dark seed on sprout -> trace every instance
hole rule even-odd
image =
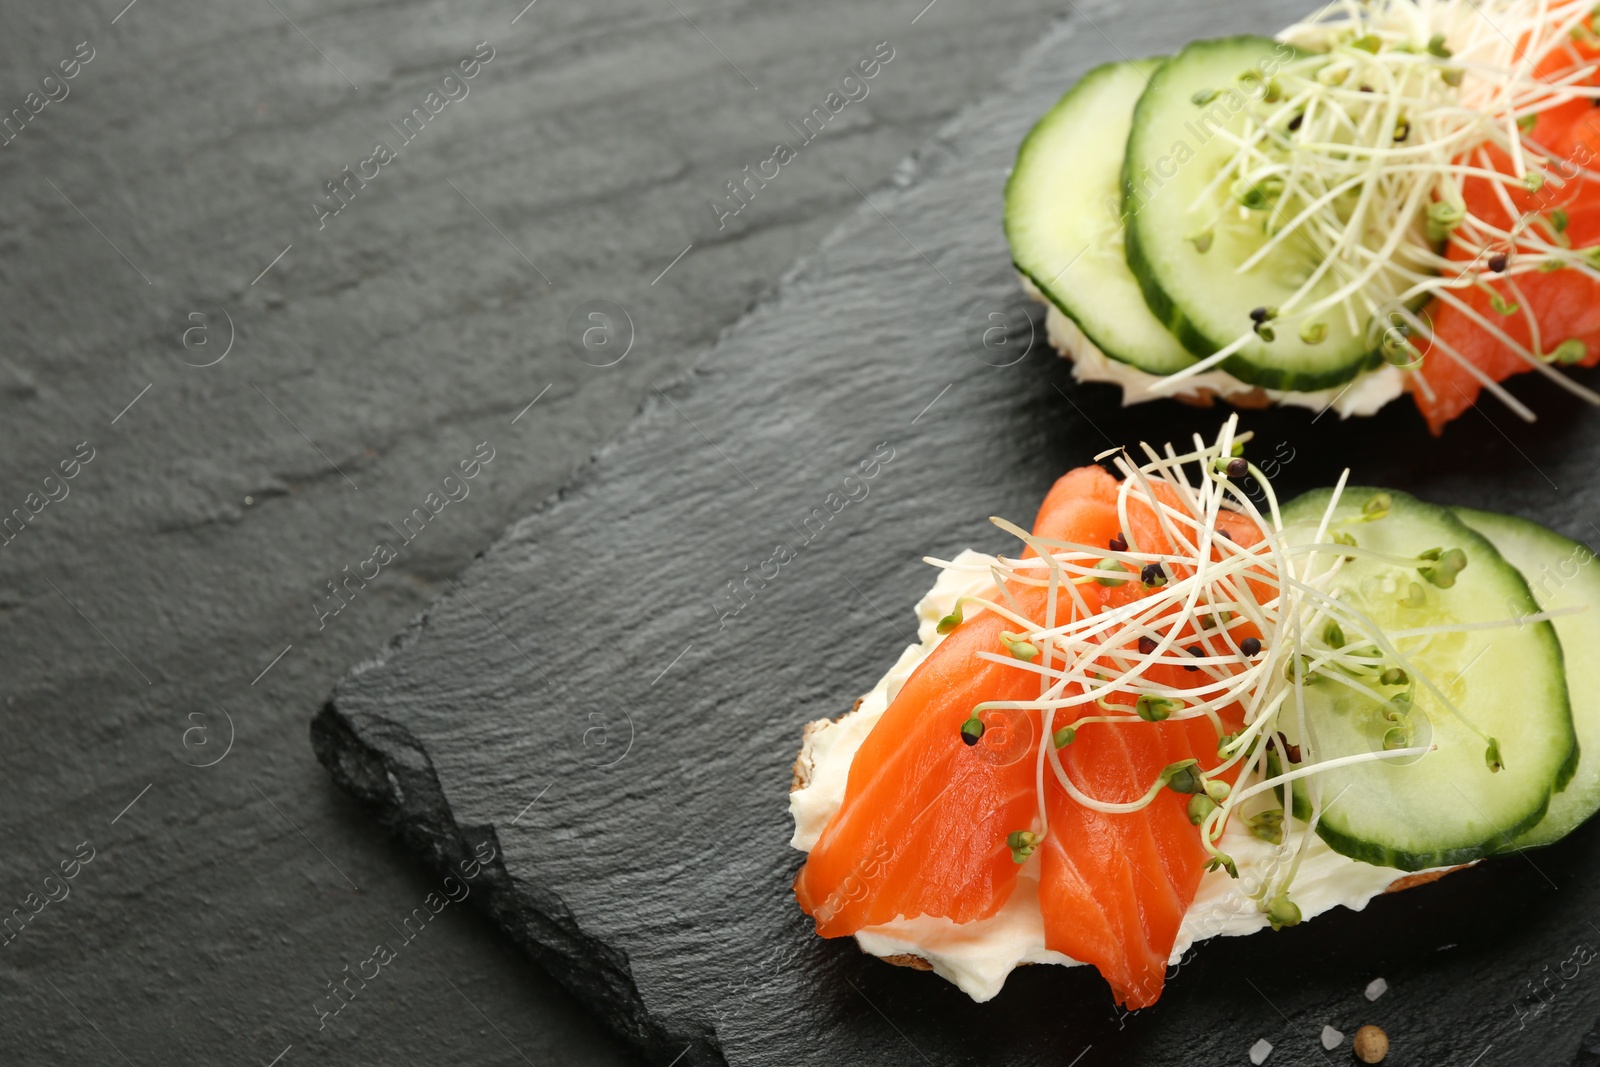
[[[1153,653],[1156,647],[1156,641],[1147,636],[1141,636],[1138,640],[1138,648],[1141,654],[1146,655]]]
[[[1487,265],[1490,270],[1497,273],[1505,271],[1508,264],[1508,256],[1504,253],[1496,253],[1489,258]]]
[[[1141,570],[1141,582],[1147,587],[1159,587],[1165,585],[1167,581],[1167,576],[1161,564],[1153,562],[1145,565]]]
[[[1293,116],[1287,125],[1287,129],[1292,132],[1299,129],[1303,121],[1304,113],[1300,112]]]
[[[1264,305],[1253,309],[1248,313],[1252,321],[1259,324],[1266,321],[1269,317],[1268,310]]]
[[[1204,655],[1204,650],[1198,645],[1191,645],[1186,650],[1191,656],[1198,657]],[[1186,664],[1183,668],[1187,671],[1195,671],[1199,670],[1199,666],[1195,664]]]
[[[961,740],[969,747],[974,746],[979,742],[985,731],[985,727],[981,720],[974,715],[962,723],[960,730]]]
[[[1233,458],[1228,463],[1226,467],[1226,474],[1231,479],[1240,479],[1245,477],[1249,471],[1249,466],[1247,461],[1242,458]]]
[[[1123,552],[1127,551],[1128,545],[1125,536],[1120,532],[1110,539],[1108,546],[1111,551],[1119,552]]]
[[[1248,658],[1252,658],[1259,654],[1261,650],[1261,642],[1256,637],[1247,637],[1240,644],[1240,650],[1243,655]]]
[[[1301,749],[1299,745],[1290,743],[1282,731],[1276,731],[1276,739],[1268,738],[1268,748],[1273,747],[1275,741],[1276,745],[1288,758],[1291,763],[1301,763]]]

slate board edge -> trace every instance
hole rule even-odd
[[[616,1032],[657,1063],[678,1062],[689,1046],[696,1052],[685,1063],[725,1062],[714,1030],[692,1024],[677,1028],[647,1008],[633,983],[626,955],[585,934],[557,895],[545,893],[535,906],[529,899],[534,887],[516,884],[499,860],[500,846],[493,826],[466,828],[456,823],[429,756],[407,729],[392,721],[371,713],[348,714],[339,706],[341,681],[309,725],[313,751],[338,786],[346,792],[401,845],[443,876],[473,855],[473,842],[492,840],[496,857],[478,877],[481,889],[471,896],[476,906],[525,953]],[[937,162],[952,137],[987,100],[1013,92],[1028,66],[1077,31],[1077,19],[1064,15],[1030,48],[990,94],[962,109],[896,167],[889,181],[871,190],[891,199],[937,173]],[[718,352],[756,311],[781,303],[787,290],[823,262],[830,247],[879,210],[866,202],[782,274],[775,285],[724,330],[687,372],[658,386],[663,395],[690,391],[714,366]],[[665,403],[648,396],[625,428],[576,469],[564,485],[502,532],[497,545],[595,481],[609,454],[626,446]],[[436,609],[456,593],[443,594],[370,658],[352,667],[350,677],[378,667],[423,636]],[[478,552],[468,570],[493,548]]]

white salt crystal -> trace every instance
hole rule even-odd
[[[1249,1056],[1251,1063],[1259,1067],[1269,1056],[1273,1048],[1272,1044],[1263,1038],[1258,1040],[1250,1049]]]
[[[1380,977],[1370,982],[1365,989],[1365,997],[1370,1001],[1375,1001],[1385,994],[1388,988],[1386,980]]]
[[[1344,1039],[1343,1033],[1329,1025],[1325,1025],[1321,1033],[1321,1040],[1323,1047],[1327,1050],[1332,1050],[1341,1045]]]

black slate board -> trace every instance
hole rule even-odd
[[[997,1000],[977,1006],[939,979],[862,957],[851,944],[813,938],[788,889],[801,857],[787,847],[786,789],[802,723],[848,709],[914,633],[910,606],[933,578],[919,556],[1003,545],[985,516],[1029,517],[1053,477],[1111,444],[1214,431],[1221,413],[1166,405],[1121,409],[1114,390],[1077,384],[1042,344],[1006,367],[1042,329],[1037,311],[1022,315],[997,218],[1002,181],[1025,128],[1082,71],[1110,57],[1168,51],[1190,37],[1271,27],[1293,17],[1297,4],[1253,2],[1216,14],[1079,11],[1021,62],[1005,91],[957,120],[718,345],[692,377],[667,389],[556,499],[506,532],[412,628],[342,682],[311,729],[318,757],[399,839],[442,868],[489,840],[499,854],[475,897],[504,931],[659,1064],[925,1063],[1243,1064],[1258,1037],[1276,1045],[1270,1063],[1345,1062],[1350,1051],[1323,1052],[1319,1032],[1378,1022],[1392,1035],[1391,1064],[1570,1062],[1600,1004],[1588,957],[1600,943],[1597,836],[1592,827],[1537,855],[1504,860],[1280,934],[1202,945],[1174,976],[1159,1007],[1124,1018],[1094,974],[1039,966],[1016,973]],[[1296,410],[1248,415],[1262,451],[1279,458],[1281,492],[1329,483],[1348,464],[1358,478],[1441,500],[1526,514],[1595,540],[1600,420],[1553,389],[1522,381],[1517,388],[1543,415],[1535,428],[1485,404],[1433,441],[1406,403],[1359,424]],[[725,591],[777,555],[778,571],[734,614]],[[980,342],[992,311],[1008,317],[1013,343],[998,355]],[[862,499],[846,502],[846,476],[876,454],[881,462]],[[1361,990],[1381,975],[1390,992],[1369,1002]]]

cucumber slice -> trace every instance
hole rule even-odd
[[[1334,850],[1361,861],[1410,871],[1467,862],[1504,848],[1538,822],[1575,767],[1577,751],[1560,643],[1548,621],[1521,625],[1389,639],[1419,672],[1450,698],[1455,713],[1426,686],[1414,683],[1414,706],[1405,721],[1411,745],[1432,743],[1436,749],[1412,760],[1367,762],[1336,769],[1294,783],[1298,803],[1309,800],[1308,788],[1319,788],[1325,805],[1317,831]],[[1361,548],[1409,562],[1431,548],[1463,549],[1468,563],[1448,589],[1422,579],[1415,565],[1361,556],[1348,559],[1332,581],[1341,601],[1364,613],[1387,634],[1427,627],[1502,622],[1539,610],[1523,576],[1483,537],[1446,510],[1392,490],[1388,516],[1362,523],[1362,507],[1382,490],[1349,487],[1342,493],[1332,527],[1353,535]],[[1328,676],[1304,687],[1306,731],[1317,761],[1382,750],[1384,733],[1397,725],[1387,716],[1390,696],[1406,689],[1369,682],[1385,699],[1377,699]],[[1332,493],[1324,489],[1299,498],[1283,509],[1290,543],[1310,543]],[[1282,717],[1291,742],[1302,741],[1300,718],[1291,706]],[[1487,766],[1485,734],[1496,739],[1503,768],[1496,773]],[[1331,552],[1313,563],[1319,571],[1334,564]]]
[[[1600,569],[1593,549],[1525,519],[1456,507],[1457,516],[1493,542],[1504,557],[1521,570],[1542,610],[1584,607],[1584,612],[1551,620],[1565,655],[1567,681],[1579,751],[1577,769],[1565,789],[1552,798],[1544,819],[1516,839],[1513,847],[1520,848],[1549,844],[1566,835],[1600,809],[1600,655]]]
[[[1193,354],[1152,314],[1125,258],[1122,220],[1122,159],[1135,105],[1162,59],[1105,64],[1088,73],[1036,124],[1022,143],[1006,190],[1004,222],[1014,264],[1055,307],[1072,319],[1095,346],[1112,358],[1157,375],[1169,374],[1195,362]]]
[[[1137,104],[1125,153],[1123,205],[1128,261],[1154,314],[1192,351],[1202,356],[1216,352],[1252,329],[1251,310],[1284,305],[1322,261],[1308,241],[1296,235],[1288,238],[1246,273],[1236,269],[1267,241],[1266,224],[1274,213],[1270,199],[1263,210],[1246,210],[1222,174],[1236,151],[1230,136],[1242,132],[1247,109],[1266,115],[1279,106],[1257,102],[1278,65],[1299,54],[1290,46],[1267,38],[1245,36],[1192,43],[1157,70]],[[1327,335],[1315,345],[1302,340],[1300,326],[1285,322],[1270,342],[1256,337],[1220,366],[1237,379],[1269,389],[1310,391],[1337,386],[1378,362],[1364,321],[1352,327],[1342,310],[1319,317]],[[1334,291],[1344,282],[1329,270],[1313,288],[1313,301]],[[1248,70],[1263,77],[1245,83],[1240,77]]]

